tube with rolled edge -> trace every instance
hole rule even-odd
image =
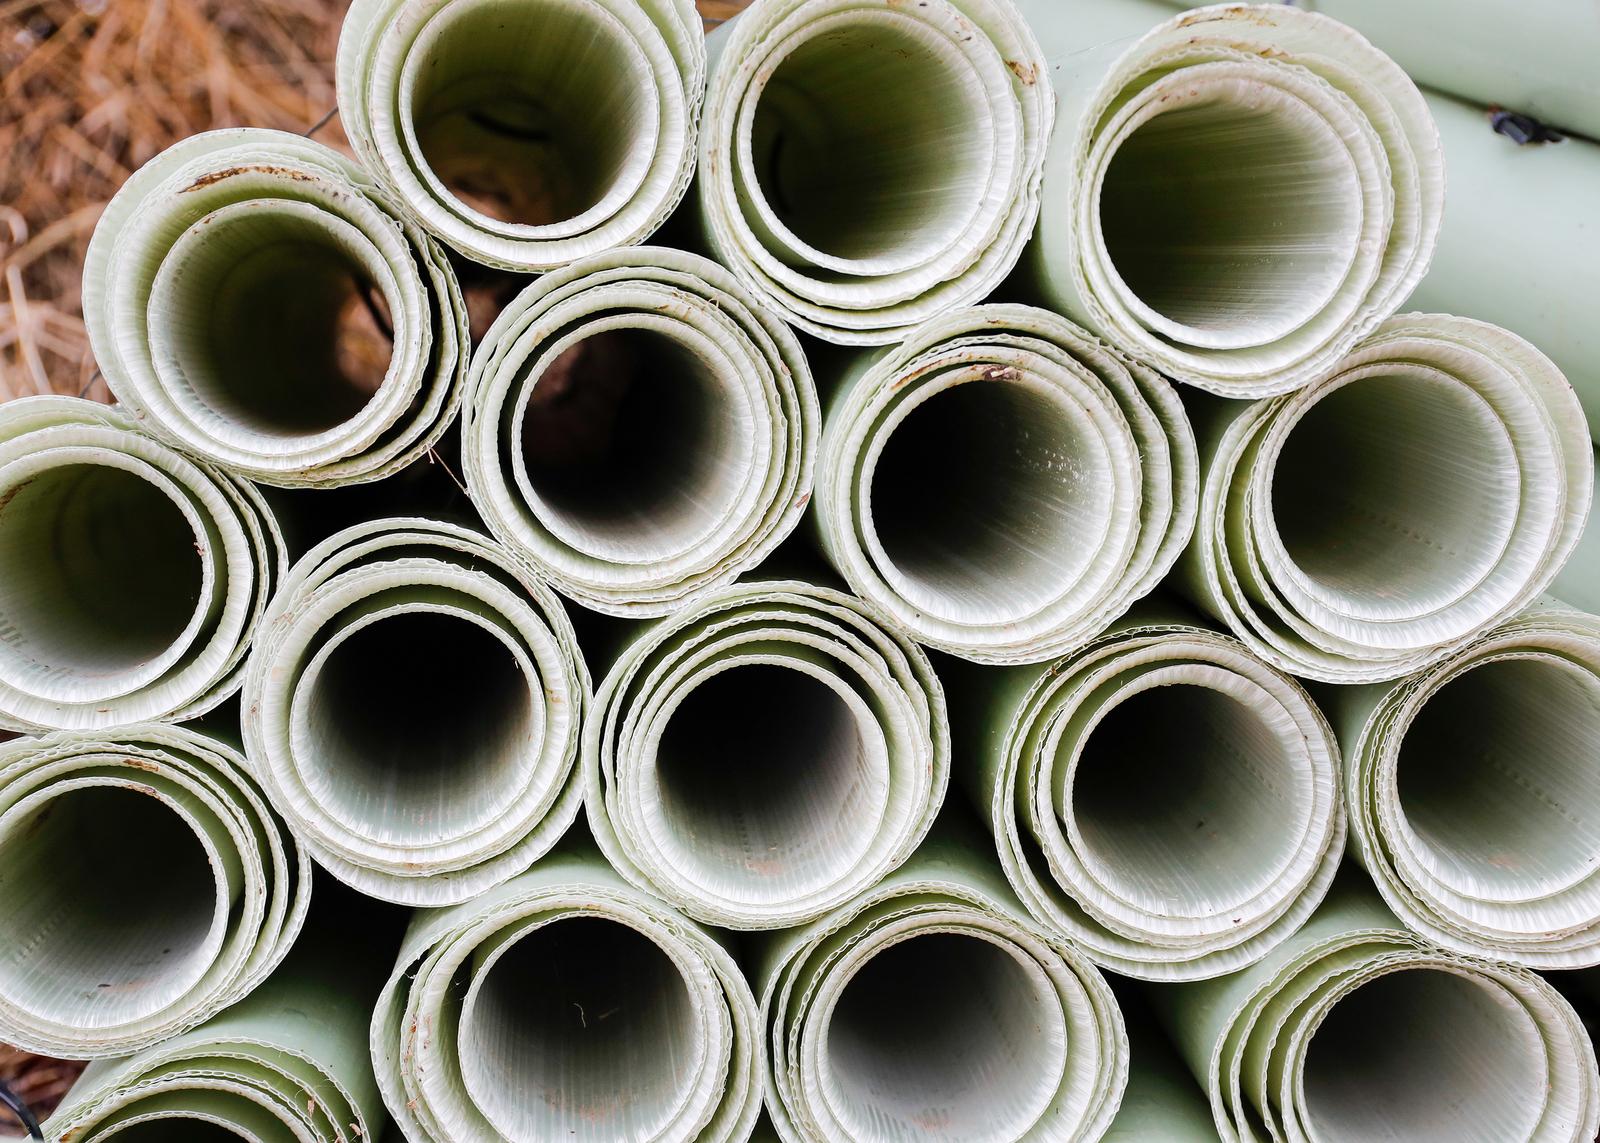
[[[182,455],[140,430],[125,411],[70,397],[31,397],[0,405],[0,661],[0,727],[18,730],[106,727],[154,719],[199,717],[238,690],[246,651],[287,561],[280,527],[258,488],[211,465]]]
[[[1179,15],[1157,0],[1096,0],[1068,5],[1051,0],[1019,0],[1041,41],[1058,94],[1060,119],[1046,159],[1039,227],[1024,261],[1025,279],[1044,302],[1171,377],[1229,396],[1256,397],[1289,392],[1323,372],[1399,306],[1421,278],[1429,262],[1443,210],[1443,164],[1437,133],[1420,92],[1400,68],[1355,32],[1328,18],[1286,5],[1219,5]]]
[[[846,346],[888,344],[945,309],[975,303],[999,285],[1019,258],[1038,213],[1041,167],[1056,108],[1038,44],[1012,0],[759,0],[709,37],[713,59],[700,140],[699,218],[704,237],[715,256],[807,333]]]
[[[737,929],[772,929],[808,921],[866,888],[905,860],[925,836],[943,800],[949,777],[949,734],[943,690],[924,653],[869,605],[837,591],[792,581],[759,581],[725,587],[642,632],[613,663],[585,726],[583,759],[588,819],[602,850],[623,875],[701,921]]]
[[[1347,746],[1347,781],[1354,852],[1372,876],[1389,907],[1410,927],[1447,948],[1540,969],[1567,969],[1600,965],[1600,871],[1596,871],[1600,809],[1591,772],[1600,753],[1600,618],[1560,607],[1537,606],[1484,634],[1443,661],[1391,688],[1340,688],[1329,696],[1330,714]]]
[[[853,359],[831,385],[817,474],[816,519],[823,550],[856,592],[883,610],[922,643],[967,659],[992,664],[1045,661],[1091,639],[1162,579],[1186,544],[1194,526],[1198,482],[1194,435],[1176,392],[1165,380],[1049,311],[1006,303],[961,309],[930,321],[898,347]]]
[[[1146,602],[1081,651],[1046,666],[950,675],[964,784],[996,838],[1002,868],[1022,901],[1043,926],[1072,941],[1105,969],[1152,981],[1195,980],[1233,972],[1259,959],[1303,924],[1331,885],[1345,848],[1338,747],[1323,716],[1301,688],[1229,637],[1206,630],[1173,605]]]
[[[1198,397],[1190,402],[1204,470],[1196,537],[1177,570],[1185,591],[1265,660],[1293,674],[1338,684],[1391,680],[1421,669],[1530,603],[1547,590],[1576,547],[1593,495],[1594,461],[1577,398],[1551,361],[1521,337],[1484,323],[1432,313],[1393,317],[1327,373],[1292,395],[1246,404]]]
[[[819,415],[814,385],[804,352],[792,332],[721,266],[695,255],[656,246],[598,254],[537,280],[505,307],[475,353],[463,423],[463,460],[468,486],[487,523],[502,543],[531,560],[556,587],[590,608],[629,618],[663,615],[695,593],[723,584],[764,559],[795,527],[811,494]]]
[[[0,745],[0,1040],[42,1054],[78,1059],[126,1055],[183,1031],[245,997],[279,965],[302,927],[310,898],[311,868],[302,851],[261,793],[243,758],[231,745],[182,727],[146,722],[108,732],[64,731]]]
[[[520,872],[555,843],[578,813],[581,792],[576,766],[581,718],[591,687],[569,620],[556,595],[502,549],[475,531],[440,521],[402,517],[360,524],[333,535],[296,562],[265,621],[245,678],[242,723],[249,756],[269,795],[318,862],[342,881],[372,896],[403,904],[435,907],[464,900]]]
[[[337,51],[336,76],[340,117],[360,156],[425,228],[471,260],[510,270],[544,271],[607,249],[638,244],[659,227],[681,200],[694,172],[696,131],[705,81],[705,42],[692,0],[355,0],[345,17]]]
[[[372,1007],[398,942],[398,927],[390,916],[374,915],[338,886],[321,887],[305,935],[282,966],[252,995],[204,1024],[128,1057],[92,1063],[45,1125],[46,1137],[64,1143],[195,1143],[239,1138],[269,1143],[371,1143],[382,1134],[386,1117],[373,1075],[367,1036]]]
[[[872,888],[805,927],[772,935],[759,957],[755,979],[768,1044],[767,1101],[778,1134],[787,1143],[861,1138],[900,1143],[932,1137],[959,1143],[1001,1139],[1036,1141],[1100,1139],[1117,1109],[1128,1077],[1128,1042],[1121,1013],[1104,977],[1072,945],[1046,933],[1030,919],[994,869],[986,841],[943,824],[913,859]]]
[[[506,883],[453,908],[417,914],[373,1017],[370,1048],[380,1091],[405,1138],[415,1143],[573,1139],[583,1143],[620,1139],[730,1143],[748,1138],[760,1110],[761,1040],[755,999],[732,956],[713,935],[663,902],[626,884],[592,849],[563,847]]]
[[[1461,1143],[1589,1143],[1600,1126],[1600,1084],[1593,1045],[1573,1008],[1549,983],[1526,969],[1447,952],[1401,928],[1357,873],[1342,878],[1303,930],[1251,968],[1216,980],[1150,989],[1150,999],[1192,1072],[1205,1079],[1217,1132],[1226,1143],[1284,1139],[1344,1143],[1378,1138],[1447,1139]]]
[[[427,453],[454,417],[467,364],[467,315],[460,290],[441,246],[402,216],[392,199],[349,159],[309,138],[277,131],[241,127],[193,135],[156,156],[128,179],[100,217],[83,266],[83,311],[94,353],[113,394],[148,429],[185,450],[263,483],[285,486],[328,486],[381,479]],[[371,340],[386,339],[387,364],[380,376],[368,378],[353,335],[340,333],[345,314],[366,323]]]

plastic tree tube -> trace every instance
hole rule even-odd
[[[84,266],[83,311],[95,356],[114,395],[144,426],[181,448],[264,483],[290,486],[340,484],[380,479],[425,454],[455,416],[466,367],[467,319],[458,284],[439,244],[401,217],[399,208],[354,162],[298,134],[245,128],[209,132],[186,139],[155,157],[125,182],[97,223]],[[380,346],[388,361],[380,372],[356,352],[363,345]],[[365,343],[353,335],[365,325]]]
[[[1024,305],[985,305],[951,312],[917,329],[901,346],[845,362],[842,377],[822,381],[829,399],[817,475],[816,518],[823,548],[853,589],[924,643],[978,663],[1042,662],[1090,639],[1163,578],[1192,533],[1197,485],[1194,435],[1172,385],[1056,315]]]
[[[597,255],[537,280],[504,309],[475,354],[463,427],[464,465],[469,486],[491,530],[509,547],[531,559],[557,587],[591,608],[632,617],[664,614],[694,593],[729,581],[764,558],[794,528],[810,496],[818,425],[817,399],[806,358],[795,336],[726,271],[703,257],[647,246]]]
[[[1421,93],[1399,67],[1355,32],[1326,17],[1285,5],[1219,5],[1180,15],[1154,0],[1100,0],[1074,5],[1022,0],[1043,46],[1060,104],[1059,123],[1047,157],[1038,231],[1025,263],[1032,286],[1046,303],[1170,376],[1226,395],[1240,397],[1287,393],[1325,370],[1399,306],[1425,272],[1441,220],[1444,165],[1436,131]]]
[[[943,310],[976,302],[993,290],[1015,265],[1037,217],[1041,168],[1055,107],[1038,44],[1012,0],[765,0],[720,26],[710,37],[712,60],[700,146],[699,214],[705,238],[717,258],[806,332],[839,344],[888,344]]]
[[[342,881],[370,895],[405,904],[442,905],[466,899],[519,872],[551,847],[577,815],[581,795],[576,768],[580,724],[590,687],[569,620],[555,594],[489,539],[462,526],[403,516],[354,526],[329,538],[297,561],[267,617],[245,679],[243,729],[251,761],[273,801],[319,862]]]
[[[856,895],[906,859],[925,835],[942,803],[949,776],[949,733],[942,688],[924,653],[870,606],[841,592],[787,580],[734,585],[702,597],[692,606],[646,629],[617,657],[598,692],[584,735],[586,805],[590,824],[607,858],[631,881],[662,896],[697,920],[738,929],[778,928],[811,919]]]
[[[657,898],[630,887],[593,851],[563,848],[513,879],[462,905],[417,914],[373,1018],[370,1045],[380,1090],[404,1137],[414,1142],[573,1139],[583,1143],[626,1138],[716,1143],[748,1139],[760,1108],[761,1043],[755,999],[732,957],[713,936]]]
[[[78,1059],[126,1055],[192,1027],[248,994],[282,962],[304,922],[311,887],[309,862],[265,799],[240,754],[228,744],[181,727],[147,723],[105,733],[63,731],[0,745],[0,1005],[0,1040],[44,1054]]]
[[[335,63],[341,121],[364,160],[426,229],[472,260],[512,270],[543,271],[606,249],[639,243],[662,224],[685,193],[694,170],[696,129],[705,79],[705,46],[699,19],[690,0],[357,0],[346,14]]]
[[[1324,718],[1304,690],[1229,638],[1145,603],[1086,648],[1044,667],[951,676],[964,780],[997,840],[1001,866],[1022,901],[1039,921],[1113,972],[1151,980],[1192,980],[1233,972],[1261,957],[1303,925],[1330,886],[1345,848],[1338,747]]]
[[[0,408],[0,610],[0,725],[16,729],[106,727],[153,718],[196,718],[237,690],[248,645],[287,562],[279,526],[257,488],[210,465],[184,456],[139,430],[125,412],[71,397],[38,397],[11,401]]]
[[[1577,397],[1549,359],[1513,333],[1479,322],[1441,315],[1407,314],[1391,319],[1331,370],[1295,394],[1250,404],[1201,400],[1191,404],[1205,474],[1195,541],[1179,568],[1183,588],[1267,661],[1294,674],[1334,683],[1391,680],[1422,668],[1535,600],[1552,582],[1575,549],[1593,496],[1593,458]]]

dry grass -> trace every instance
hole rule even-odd
[[[0,251],[0,400],[36,392],[81,392],[107,400],[90,358],[79,305],[79,274],[89,235],[103,205],[130,172],[173,141],[210,128],[245,124],[304,131],[334,108],[332,62],[344,0],[0,0]],[[698,0],[702,15],[711,26],[739,11],[749,0]],[[335,146],[344,146],[336,118],[316,135]]]
[[[344,0],[0,0],[0,401],[27,394],[55,392],[110,399],[90,357],[80,309],[80,272],[86,245],[102,207],[130,172],[166,146],[191,134],[218,127],[248,124],[303,132],[334,108],[332,62]],[[0,1047],[0,1080],[5,1080],[43,1117],[82,1068]],[[698,0],[709,25],[731,16],[749,0]],[[316,133],[320,140],[343,148],[343,136],[336,118]],[[10,1114],[0,1108],[0,1136],[16,1130]]]
[[[343,0],[17,0],[0,0],[0,151],[5,163],[0,186],[0,260],[4,281],[0,304],[0,399],[35,392],[80,392],[94,377],[79,309],[79,275],[88,237],[104,203],[132,170],[172,142],[208,128],[247,124],[303,131],[334,105],[331,65]],[[342,142],[335,122],[319,138]]]

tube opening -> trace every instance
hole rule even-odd
[[[831,883],[873,842],[887,796],[885,778],[852,708],[831,687],[801,670],[766,664],[734,666],[698,683],[671,715],[661,737],[656,756],[656,780],[662,818],[676,853],[695,879],[724,893],[748,900],[784,900]]]
[[[522,791],[536,720],[529,678],[506,644],[487,628],[458,614],[414,611],[390,614],[354,631],[330,651],[310,683],[304,726],[310,754],[301,767],[317,801],[341,820],[372,823],[384,840],[419,844],[459,835],[500,814]]]
[[[89,1031],[151,1016],[174,1003],[199,981],[207,968],[221,887],[195,831],[156,797],[121,785],[72,788],[50,799],[0,836],[0,986],[9,1002],[42,1019]]]
[[[678,340],[649,329],[611,329],[580,340],[557,356],[532,387],[522,425],[522,458],[542,521],[563,539],[597,558],[638,559],[642,549],[677,554],[722,524],[749,476],[746,467],[749,431],[740,424],[744,408],[730,408],[731,393],[700,358]]]
[[[1293,746],[1248,705],[1216,689],[1190,684],[1172,684],[1134,692],[1108,711],[1084,742],[1069,795],[1073,816],[1098,878],[1132,899],[1233,901],[1267,871],[1279,868],[1295,850],[1294,824],[1304,816],[1297,802]]]
[[[103,465],[75,464],[46,469],[0,496],[0,624],[6,630],[7,658],[29,662],[36,672],[100,678],[139,667],[169,650],[193,621],[204,587],[204,571],[194,528],[175,501],[160,488],[131,471]]]
[[[827,1026],[828,1067],[824,1078],[835,1110],[850,1138],[905,1141],[935,1138],[954,1141],[1016,1139],[1032,1127],[1053,1094],[1064,1048],[1045,1012],[1054,1008],[1059,1029],[1059,1000],[1047,992],[1043,974],[1025,967],[1017,955],[985,939],[954,933],[924,933],[905,939],[871,957],[844,987]]]
[[[994,623],[1028,617],[1061,597],[1082,575],[1107,531],[1111,480],[1105,446],[1085,423],[1034,390],[1006,382],[985,380],[957,385],[937,393],[912,410],[885,441],[871,478],[870,521],[892,570],[891,583],[916,606],[947,620]]]
[[[986,180],[974,174],[991,166],[995,128],[970,65],[948,47],[895,21],[873,20],[838,26],[801,44],[781,61],[758,95],[753,117],[751,147],[758,191],[777,219],[804,243],[829,256],[852,260],[888,257],[913,265],[934,257],[966,234],[982,206]]]
[[[500,1132],[517,1141],[560,1139],[602,1141],[656,1138],[675,1114],[692,1081],[700,1020],[687,984],[677,966],[658,945],[633,928],[609,919],[582,916],[548,921],[500,952],[463,1015],[458,1049],[468,1093]]]
[[[1460,383],[1414,374],[1366,376],[1339,387],[1312,405],[1288,433],[1271,475],[1272,505],[1278,534],[1290,559],[1315,585],[1352,605],[1387,613],[1397,607],[1439,606],[1465,597],[1499,560],[1518,514],[1518,464],[1504,430],[1482,400]]]
[[[160,328],[181,382],[212,414],[251,432],[274,440],[313,435],[335,429],[361,413],[385,380],[392,355],[390,305],[345,234],[300,211],[259,210],[230,212],[203,240],[193,236],[182,245],[183,270],[167,275],[159,296],[168,313]]]
[[[1600,753],[1600,678],[1564,659],[1503,659],[1483,663],[1444,683],[1418,710],[1401,741],[1397,773],[1401,811],[1423,845],[1451,872],[1479,884],[1543,887],[1575,884],[1600,865],[1600,801],[1596,797],[1592,768]]]
[[[1543,1050],[1529,1017],[1501,986],[1443,970],[1419,968],[1392,972],[1364,984],[1334,1005],[1308,1045],[1304,1068],[1305,1112],[1315,1138],[1326,1141],[1385,1139],[1493,1142],[1531,1137],[1545,1100]]]
[[[1135,126],[1110,157],[1099,192],[1099,222],[1108,257],[1125,286],[1167,337],[1222,335],[1230,346],[1262,344],[1297,329],[1330,303],[1349,271],[1355,253],[1362,209],[1361,192],[1346,149],[1321,118],[1298,101],[1247,98],[1230,88],[1153,115]]]
[[[629,193],[625,178],[637,182],[638,166],[654,150],[659,102],[651,74],[618,25],[597,15],[594,6],[536,0],[493,0],[456,6],[437,16],[406,64],[414,79],[409,111],[422,162],[463,209],[499,223],[537,227],[576,218],[616,193]]]

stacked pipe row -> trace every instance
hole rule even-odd
[[[1586,70],[1464,66],[1491,0],[1457,13],[1461,43],[1435,50],[1406,15],[1358,1],[1174,11],[1157,0],[758,0],[704,42],[687,0],[356,0],[338,46],[339,110],[358,162],[302,137],[245,128],[197,136],[152,159],[106,208],[85,263],[85,322],[118,409],[46,397],[0,407],[0,724],[31,735],[0,747],[0,1040],[96,1062],[48,1126],[61,1141],[228,1133],[254,1139],[431,1140],[1367,1139],[1592,1140],[1600,1126],[1600,1075],[1582,1019],[1587,980],[1538,973],[1600,966],[1600,618],[1600,527],[1591,527],[1600,349],[1576,302],[1600,265],[1583,213],[1600,187],[1595,145],[1578,139],[1519,150],[1453,98],[1502,98],[1582,132]],[[475,343],[460,275],[474,262],[514,276]]]

